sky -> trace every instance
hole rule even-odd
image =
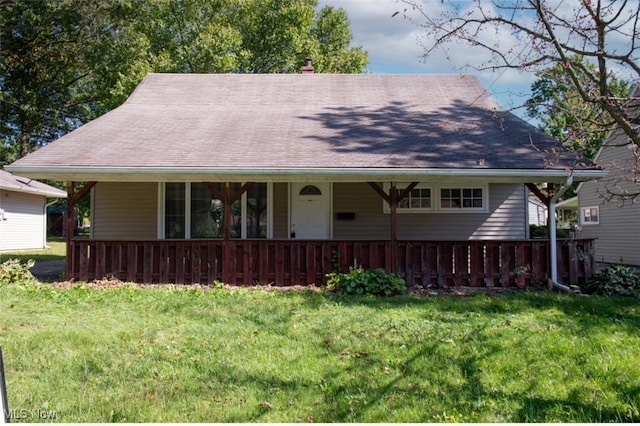
[[[453,62],[445,57],[444,52],[429,57],[428,63],[419,58],[425,52],[417,41],[422,34],[419,27],[404,18],[403,13],[406,6],[393,0],[319,0],[319,7],[328,5],[345,9],[348,15],[353,35],[352,46],[360,46],[369,53],[369,64],[367,71],[376,74],[458,74],[463,73],[476,75],[487,90],[503,108],[509,109],[523,104],[530,93],[530,87],[536,78],[530,73],[517,71],[497,72],[479,72],[463,68],[464,63],[471,60],[480,62],[484,53],[481,49],[462,46],[452,56]],[[513,112],[525,119],[522,109]],[[441,2],[432,2],[435,8]],[[392,17],[396,11],[400,13]]]

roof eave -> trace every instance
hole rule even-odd
[[[583,181],[605,177],[608,172],[601,170],[540,169],[455,169],[383,168],[217,168],[137,167],[18,166],[5,166],[6,170],[36,179],[48,179],[56,181],[128,181],[147,182],[246,181],[277,182],[302,181],[360,182],[375,181],[467,181],[471,179],[483,179],[487,181],[520,183],[539,182],[564,182],[568,176],[573,175],[574,181]]]
[[[2,190],[22,193],[40,196],[48,198],[67,198],[67,193],[61,190],[50,190],[39,188],[34,188],[26,186],[8,185],[0,185],[0,189]]]

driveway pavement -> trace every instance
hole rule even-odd
[[[35,277],[42,282],[54,282],[62,280],[62,275],[65,269],[65,259],[55,259],[57,260],[36,261],[35,265],[30,269],[31,274]]]

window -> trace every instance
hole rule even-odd
[[[162,218],[160,222],[163,226],[159,233],[161,238],[224,238],[224,206],[221,200],[214,197],[208,187],[201,183],[166,183],[161,185],[161,195],[163,207],[161,211]],[[254,183],[231,207],[231,238],[267,238],[268,226],[268,183]],[[215,183],[211,185],[221,193],[225,192],[223,183]],[[241,188],[241,183],[232,183],[231,188],[232,193],[237,191]]]
[[[484,210],[485,208],[484,193],[483,188],[440,188],[440,209],[463,209]]]
[[[414,188],[405,198],[398,203],[398,208],[413,209],[431,209],[431,188]],[[398,196],[403,190],[397,190]]]
[[[584,225],[592,225],[599,224],[599,206],[593,206],[591,207],[587,207],[581,208],[581,223]]]
[[[413,189],[412,189],[406,197],[397,204],[398,212],[409,213],[415,213],[429,211],[433,210],[433,202],[432,198],[433,188],[426,184],[419,184]],[[409,184],[407,183],[399,183],[397,186],[396,191],[399,196]],[[383,211],[386,213],[390,213],[390,208],[387,202],[383,200]],[[388,193],[390,188],[390,184],[385,184],[384,187],[386,193]]]
[[[306,185],[299,191],[299,195],[304,196],[321,196],[322,194],[321,190],[316,186],[312,185]]]
[[[245,198],[246,201],[244,205],[246,211],[244,214],[244,221],[246,228],[245,233],[247,238],[267,238],[268,204],[268,185],[265,183],[254,183],[251,188],[247,191]]]
[[[488,212],[488,190],[486,185],[471,187],[449,187],[440,185],[418,184],[404,199],[399,202],[397,211],[401,213],[442,212],[440,211],[455,212]],[[397,187],[397,193],[400,194],[409,183],[399,183]],[[387,203],[383,201],[383,212],[389,213],[390,209]],[[387,194],[390,188],[390,184],[385,184],[384,187]]]
[[[190,204],[190,238],[220,238],[224,237],[224,207],[222,201],[214,198],[209,189],[201,183],[192,183],[188,185],[191,191]],[[231,207],[231,238],[238,238],[241,234],[240,220],[241,214],[241,203],[239,199]],[[224,184],[218,183],[212,184],[220,193],[224,193]],[[236,191],[240,188],[240,184],[233,183],[230,188],[232,192]]]
[[[166,183],[165,186],[164,219],[164,234],[166,238],[185,238],[185,221],[186,217],[185,196],[186,196],[184,183]]]

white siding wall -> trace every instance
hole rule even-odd
[[[546,207],[543,205],[533,201],[534,200],[529,200],[528,205],[529,224],[534,225],[543,226],[547,224],[548,215]]]
[[[154,182],[144,183],[99,182],[92,190],[92,209],[91,226],[92,238],[99,239],[157,239],[157,210],[158,184]]]
[[[0,220],[0,251],[39,249],[44,248],[46,244],[44,207],[45,203],[45,197],[26,193],[2,190],[0,193],[0,208],[4,210],[5,214],[6,220]]]
[[[398,239],[453,240],[482,239],[526,239],[526,195],[524,185],[518,184],[489,184],[489,213],[403,213],[397,215]],[[389,214],[383,213],[383,206],[381,198],[367,183],[343,183],[334,185],[334,237],[340,239],[389,239]],[[339,212],[355,212],[355,220],[336,220],[335,215]]]
[[[625,264],[629,265],[640,266],[640,204],[627,201],[623,204],[616,200],[605,202],[601,194],[606,194],[608,186],[616,185],[616,178],[622,174],[628,174],[634,161],[631,151],[625,146],[615,146],[621,139],[614,138],[607,143],[611,145],[602,149],[596,161],[606,169],[610,171],[610,176],[599,182],[593,181],[583,183],[578,194],[579,212],[584,207],[599,206],[599,224],[583,225],[579,237],[590,238],[596,238],[594,246],[594,258],[596,262]],[[622,183],[621,187],[626,187],[631,191],[640,191],[640,185],[635,185],[628,183]]]

